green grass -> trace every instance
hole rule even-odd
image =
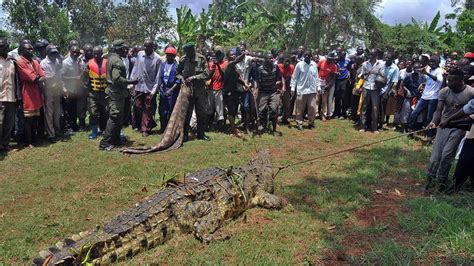
[[[103,223],[160,188],[165,181],[174,177],[180,178],[186,173],[212,166],[226,167],[244,164],[252,157],[256,149],[268,148],[272,150],[275,167],[397,135],[388,131],[378,136],[356,132],[348,121],[331,121],[317,124],[316,130],[302,132],[282,127],[283,137],[264,136],[260,139],[237,139],[227,135],[211,133],[212,142],[194,141],[187,143],[179,150],[160,155],[126,156],[116,152],[102,152],[98,150],[98,141],[88,141],[86,132],[77,134],[67,141],[33,149],[11,152],[0,161],[2,172],[0,176],[0,264],[28,264],[38,251],[55,243],[63,238]],[[280,173],[276,180],[276,194],[285,197],[291,205],[281,211],[254,209],[246,213],[247,219],[236,219],[222,229],[232,235],[230,240],[203,245],[191,236],[179,236],[172,239],[167,244],[146,252],[123,264],[159,263],[164,264],[244,264],[257,265],[323,263],[331,252],[343,248],[340,243],[348,232],[342,229],[348,220],[353,219],[355,211],[371,204],[374,186],[383,185],[387,178],[400,182],[407,178],[422,182],[424,166],[430,152],[412,140],[402,138],[351,153],[347,153],[290,168]],[[373,236],[375,240],[366,253],[353,261],[381,264],[403,264],[417,262],[429,263],[431,259],[446,258],[458,262],[468,261],[473,255],[472,195],[431,199],[426,197],[410,199],[403,203],[409,211],[400,215],[400,224],[413,238],[409,244],[383,238],[391,226],[378,226],[361,230],[354,228],[353,232]],[[159,141],[159,135],[144,139],[134,132],[127,131],[134,145],[151,144]]]

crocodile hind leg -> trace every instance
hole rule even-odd
[[[268,209],[281,209],[286,205],[284,200],[282,198],[264,191],[258,191],[252,200],[252,205]]]

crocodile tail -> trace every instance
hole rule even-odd
[[[53,246],[45,250],[39,251],[39,256],[33,259],[33,265],[80,265],[84,260],[88,250],[91,250],[93,244],[92,241],[95,232],[85,231],[59,242],[58,242]]]

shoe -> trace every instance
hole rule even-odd
[[[205,136],[198,137],[197,139],[205,141],[210,141],[211,139],[207,136],[203,135]]]
[[[445,193],[447,192],[449,188],[447,184],[447,182],[441,182],[438,187],[437,191],[440,193]]]
[[[114,145],[108,144],[104,145],[106,146],[99,146],[99,149],[105,151],[112,151],[114,149]]]
[[[361,129],[360,128],[359,132],[363,133],[367,131],[365,129]]]
[[[434,183],[433,180],[430,178],[429,178],[426,185],[425,186],[425,191],[427,192],[431,192],[435,189],[436,185],[435,181]]]
[[[183,142],[188,142],[189,140],[189,136],[187,135],[186,134],[183,138]]]
[[[303,131],[303,126],[301,125],[297,125],[297,129],[301,131]]]
[[[97,126],[91,126],[91,132],[92,130],[91,134],[88,135],[89,139],[93,140],[97,138],[98,133],[98,129]]]
[[[149,136],[150,134],[147,132],[142,132],[142,137],[146,137],[145,138]]]
[[[314,123],[312,124],[308,124],[308,129],[314,129],[315,128],[315,124]]]
[[[379,133],[380,135],[380,131],[378,130],[374,131],[373,133],[378,135]]]

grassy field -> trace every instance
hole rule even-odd
[[[253,209],[246,213],[246,219],[239,219],[228,224],[223,230],[233,236],[229,240],[203,245],[191,236],[180,236],[123,264],[137,264],[154,263],[174,265],[179,264],[359,264],[472,263],[474,259],[474,227],[473,194],[468,193],[456,196],[424,195],[422,191],[425,167],[430,149],[406,137],[288,169],[278,174],[276,194],[286,198],[291,205],[280,211]],[[266,136],[256,140],[251,138],[243,140],[220,134],[210,134],[211,142],[193,141],[176,151],[161,155],[125,156],[117,152],[102,152],[98,150],[98,141],[87,140],[87,133],[78,133],[70,139],[47,146],[10,152],[1,156],[0,195],[0,264],[29,264],[38,251],[68,236],[103,223],[160,188],[164,181],[188,172],[212,166],[224,167],[246,163],[258,149],[271,148],[275,167],[393,136],[399,133],[387,131],[379,135],[355,131],[349,121],[330,121],[325,123],[318,122],[315,130],[302,132],[282,127],[283,137]],[[127,131],[134,145],[149,144],[160,141],[157,135],[144,139],[134,132]]]

